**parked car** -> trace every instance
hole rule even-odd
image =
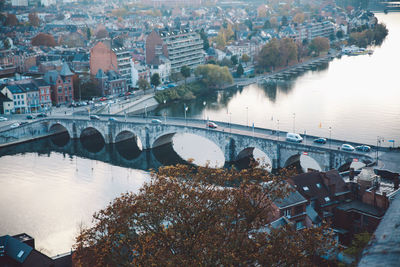
[[[155,124],[162,124],[162,121],[158,119],[152,119],[151,122]]]
[[[11,123],[10,128],[15,128],[21,125],[20,124],[20,123],[17,122],[12,124]]]
[[[7,121],[8,119],[4,117],[0,117],[0,121]]]
[[[348,151],[354,151],[355,149],[354,147],[349,144],[342,144],[340,148],[341,150]]]
[[[218,125],[216,123],[212,122],[208,122],[206,126],[209,128],[213,128],[214,129],[218,127]]]
[[[358,151],[366,152],[370,152],[371,151],[371,147],[366,145],[359,145],[361,146],[357,146],[354,148]]]
[[[312,142],[316,143],[321,144],[326,144],[327,140],[326,138],[319,138],[317,139],[316,139]]]
[[[100,120],[100,117],[96,115],[90,115],[90,120]]]
[[[42,118],[47,117],[47,114],[43,113],[41,113],[37,115],[38,118]]]
[[[108,99],[106,97],[102,97],[98,100],[101,101],[106,101]]]
[[[34,119],[34,116],[30,115],[28,115],[27,114],[26,119],[30,120]]]
[[[286,140],[292,142],[296,142],[300,143],[304,140],[303,139],[299,134],[295,133],[287,133],[286,138]]]
[[[118,119],[113,117],[109,117],[108,120],[111,122],[118,122],[119,120]]]

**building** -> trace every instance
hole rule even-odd
[[[45,80],[41,78],[39,79],[34,79],[33,82],[36,85],[38,89],[39,95],[39,102],[41,109],[45,109],[45,110],[51,107],[52,106],[51,93],[51,88],[49,84],[45,82]]]
[[[0,266],[11,267],[11,266],[32,267],[68,267],[72,266],[72,258],[70,253],[52,258],[49,257],[39,251],[35,249],[35,243],[34,239],[27,234],[23,233],[18,235],[12,236],[8,235],[0,236]]]
[[[4,94],[0,92],[0,114],[11,114],[13,112],[14,108],[13,101],[5,95]]]
[[[40,107],[39,98],[39,90],[38,88],[33,82],[29,81],[30,82],[18,84],[18,86],[22,88],[22,90],[26,92],[27,113],[33,113],[38,112]]]
[[[329,21],[324,21],[322,22],[315,22],[299,25],[296,30],[297,32],[296,37],[296,41],[301,42],[305,39],[309,41],[317,37],[324,37],[328,38],[335,33],[335,27],[333,23]]]
[[[102,95],[117,95],[126,93],[128,91],[127,80],[119,74],[112,70],[107,71],[106,73],[101,69],[99,69],[99,70],[95,77],[99,84],[102,91]]]
[[[112,48],[104,43],[99,41],[90,51],[90,59],[89,63],[90,65],[90,74],[94,76],[98,73],[99,69],[101,69],[105,72],[112,70],[116,72],[127,80],[128,86],[133,87],[131,72],[132,64],[132,56],[130,52],[124,48]]]
[[[71,71],[67,63],[64,63],[62,68],[60,72],[54,70],[46,72],[44,78],[45,82],[49,84],[51,89],[51,99],[54,105],[68,103],[73,102],[74,96],[73,80],[72,78],[74,74]]]
[[[155,58],[150,66],[150,76],[151,76],[156,73],[158,73],[159,74],[161,83],[168,81],[171,74],[171,64],[170,60],[163,56],[158,56],[160,57]]]
[[[26,92],[17,84],[7,84],[1,91],[1,93],[9,98],[13,100],[13,109],[12,113],[21,114],[27,113],[28,111],[27,99]]]
[[[171,68],[171,72],[179,72],[182,66],[187,66],[193,69],[199,65],[204,64],[204,59],[203,42],[199,34],[188,29],[184,30],[162,31],[158,32],[154,30],[146,37],[146,64],[152,65],[162,55],[170,60]]]

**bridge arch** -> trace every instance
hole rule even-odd
[[[186,160],[189,158],[194,158],[194,164],[201,165],[205,165],[208,161],[210,164],[210,166],[223,166],[226,160],[224,153],[224,145],[221,145],[218,139],[212,138],[206,134],[202,131],[188,132],[183,129],[176,128],[178,129],[168,130],[170,131],[161,132],[154,137],[151,142],[150,145],[153,149],[164,145],[173,143],[174,136],[182,134],[186,136],[183,138],[189,138],[198,139],[200,143],[194,142],[197,147],[190,150],[190,152],[184,148],[193,144],[191,143],[182,145],[181,149],[172,148],[182,159]],[[215,154],[212,156],[217,158],[214,163],[211,157],[207,158],[208,155],[212,155],[213,152]],[[204,149],[204,153],[196,153],[200,148],[200,150]],[[206,146],[199,147],[202,143]],[[178,140],[182,140],[181,138]]]
[[[120,142],[132,139],[134,140],[137,146],[140,150],[143,150],[143,144],[141,138],[133,131],[127,129],[123,129],[125,130],[122,130],[116,134],[114,139],[113,142],[114,143],[116,144]]]
[[[324,170],[319,162],[314,158],[310,155],[303,153],[298,153],[292,155],[286,159],[284,164],[283,167],[285,167],[285,168],[294,164],[299,164],[300,168],[305,172],[309,169],[315,170],[318,171],[324,171]]]
[[[358,169],[363,167],[367,165],[373,161],[364,158],[360,158],[354,155],[355,156],[346,157],[346,158],[342,164],[338,167],[338,171],[340,172],[347,171],[351,168]]]
[[[265,166],[266,170],[270,172],[272,171],[272,158],[265,152],[261,149],[258,148],[254,146],[250,146],[241,150],[238,154],[236,158],[236,160],[240,160],[246,157],[251,157],[258,162],[261,166]]]
[[[68,127],[62,123],[58,121],[49,125],[48,132],[51,134],[57,134],[65,132],[67,132],[70,138],[74,137],[73,136],[72,133]]]

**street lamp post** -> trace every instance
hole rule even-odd
[[[295,133],[295,119],[296,115],[297,114],[293,113],[293,133]]]
[[[186,113],[188,109],[188,105],[187,107],[185,103],[184,105],[184,109],[185,123],[187,127],[187,120]]]
[[[307,139],[306,130],[304,130],[304,140],[306,146],[307,144]]]
[[[246,125],[248,128],[248,107],[246,107]]]
[[[277,138],[279,142],[279,137],[280,133],[279,128],[279,119],[277,119],[277,132],[278,138]]]
[[[144,108],[145,110],[145,116],[146,120],[145,118],[147,124],[147,105],[146,103]]]
[[[230,134],[232,129],[231,126],[231,117],[232,113],[230,111],[229,114],[230,117],[229,120]]]
[[[380,143],[384,141],[384,138],[380,136],[377,136],[377,141],[376,156],[376,164],[378,167],[379,155],[379,145],[382,144]]]
[[[330,126],[329,128],[329,148],[331,148],[331,132],[332,128]]]
[[[207,103],[205,102],[207,101],[203,101],[204,111],[204,122],[206,119],[205,108]]]

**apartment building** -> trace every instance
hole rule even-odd
[[[155,61],[157,61],[160,56],[164,56],[170,60],[171,68],[171,72],[179,72],[182,66],[187,66],[192,69],[204,63],[203,41],[201,39],[199,34],[189,29],[184,30],[163,31],[157,32],[154,30],[146,37],[146,64],[153,65]]]
[[[133,87],[135,84],[132,83],[131,68],[132,70],[132,56],[130,52],[124,48],[112,48],[107,44],[102,42],[98,42],[90,51],[90,74],[94,76],[98,73],[99,69],[101,69],[105,72],[112,70],[116,72],[120,75],[127,80],[128,86]]]
[[[60,72],[55,70],[49,71],[44,75],[44,80],[50,85],[51,91],[51,98],[54,104],[59,104],[72,102],[74,98],[73,78],[72,80],[73,75],[67,63],[64,64]]]
[[[300,42],[305,39],[309,40],[310,41],[315,38],[318,37],[324,37],[328,38],[335,32],[335,28],[332,22],[328,21],[325,21],[321,22],[314,22],[301,25],[296,29],[297,33],[296,40]]]

